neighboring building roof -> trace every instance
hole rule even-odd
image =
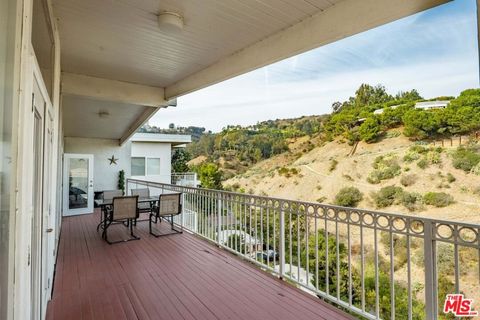
[[[382,109],[378,109],[373,112],[373,114],[377,115],[382,114],[383,114],[384,110],[384,108],[380,108]],[[399,107],[401,105],[395,105],[390,107],[391,109],[395,109]]]
[[[136,142],[146,142],[167,143],[171,143],[173,146],[180,145],[192,142],[191,135],[170,134],[148,133],[135,133],[129,141]]]
[[[445,108],[449,105],[450,101],[426,101],[424,102],[418,102],[415,104],[415,108],[420,109],[428,109]]]

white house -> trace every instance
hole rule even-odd
[[[380,108],[382,109],[377,109],[372,113],[375,115],[379,115],[384,113],[384,108]],[[390,107],[391,109],[395,109],[399,107],[399,105],[395,105]]]
[[[97,192],[118,189],[119,173],[123,169],[126,178],[130,178],[172,184],[171,163],[172,149],[182,147],[191,142],[191,135],[185,135],[146,133],[136,133],[124,144],[119,146],[117,140],[107,139],[64,137],[64,184],[74,188],[73,192],[82,193],[88,199],[87,191]],[[69,210],[71,206],[69,202],[72,190],[64,189],[64,215],[78,214],[83,212],[75,205],[73,212]],[[88,169],[81,163],[88,163],[92,169],[87,181]],[[84,206],[84,211],[91,212],[91,205]]]
[[[187,135],[136,133],[130,140],[121,146],[119,146],[117,140],[107,139],[79,138],[73,137],[65,137],[64,152],[67,156],[70,154],[74,154],[80,157],[84,155],[93,155],[93,185],[94,191],[117,189],[118,176],[119,170],[124,170],[126,177],[131,177],[137,179],[147,179],[153,181],[167,183],[171,183],[171,157],[173,149],[184,145],[191,142],[191,137]],[[114,161],[111,161],[113,156]]]
[[[418,109],[428,110],[439,109],[443,109],[447,107],[450,103],[450,101],[426,101],[424,102],[418,102],[415,104],[415,108]]]

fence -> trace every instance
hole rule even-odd
[[[182,193],[184,214],[177,217],[176,223],[182,223],[186,230],[207,239],[307,291],[336,304],[352,312],[370,319],[440,319],[444,317],[442,309],[446,293],[462,293],[479,301],[479,260],[480,252],[479,225],[447,221],[313,203],[197,188],[155,183],[128,179],[127,188],[148,187],[152,194],[175,191]]]

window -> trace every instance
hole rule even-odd
[[[155,158],[135,157],[131,157],[131,175],[134,176],[160,175],[160,158]]]
[[[148,158],[147,161],[147,175],[160,175],[160,158]]]
[[[132,157],[131,160],[131,175],[134,176],[145,176],[145,158],[143,157]]]

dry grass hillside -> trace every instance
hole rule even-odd
[[[370,144],[360,141],[353,156],[349,155],[353,147],[339,141],[328,142],[314,148],[304,148],[308,142],[306,137],[290,142],[290,152],[285,153],[260,162],[251,167],[247,171],[224,182],[224,186],[238,191],[261,195],[299,200],[327,203],[334,203],[335,196],[342,187],[354,186],[363,193],[363,199],[356,207],[430,217],[433,218],[480,223],[480,176],[457,169],[452,166],[452,153],[456,147],[446,147],[438,151],[438,156],[425,167],[420,164],[422,158],[411,161],[405,160],[405,155],[410,154],[414,143],[402,135],[398,129],[388,133],[386,138],[379,142]],[[453,197],[455,202],[444,207],[436,207],[425,203],[411,211],[399,203],[379,208],[374,199],[374,194],[383,187],[392,185],[402,187],[405,191],[418,193],[423,195],[428,192],[444,192]],[[395,159],[400,167],[399,174],[375,184],[367,181],[372,174],[374,163],[379,156]],[[314,145],[319,145],[316,140]]]

